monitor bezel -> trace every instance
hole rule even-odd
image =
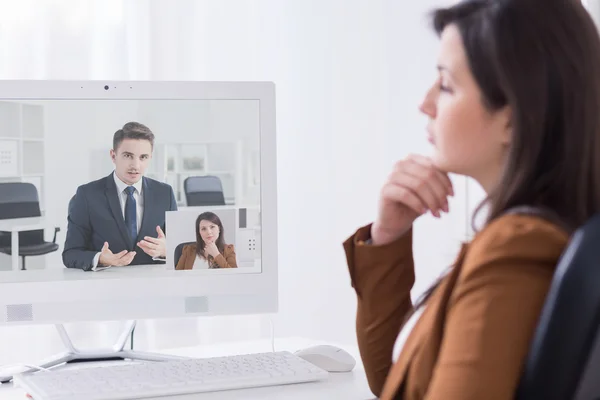
[[[260,273],[201,275],[179,271],[167,277],[147,277],[120,279],[94,279],[95,272],[84,272],[86,279],[46,282],[11,282],[8,278],[2,279],[3,274],[20,274],[28,271],[0,272],[0,325],[33,324],[135,319],[242,314],[275,313],[278,309],[277,195],[275,89],[274,82],[232,82],[174,81],[98,81],[0,80],[0,101],[39,100],[259,100],[260,146],[260,161],[261,257],[262,269]],[[13,318],[23,313],[23,318]],[[20,312],[8,314],[16,309]]]

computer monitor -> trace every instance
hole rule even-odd
[[[277,312],[278,303],[277,266],[277,200],[274,83],[264,82],[153,82],[41,81],[0,81],[0,325],[159,318]],[[111,253],[137,251],[128,264],[120,267],[101,249],[105,241]],[[156,240],[164,229],[164,250],[150,239],[140,248],[147,235]],[[25,258],[13,256],[17,236]],[[122,147],[124,142],[142,147]],[[149,139],[148,129],[154,136],[153,144]]]

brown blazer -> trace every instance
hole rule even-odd
[[[408,313],[412,311],[410,292],[415,279],[412,251],[412,230],[395,242],[380,247],[364,243],[370,238],[370,226],[362,227],[344,243],[352,284],[357,294],[357,334],[359,347],[371,391],[382,399],[427,400],[501,400],[513,399],[529,347],[558,259],[568,240],[568,234],[556,226],[538,217],[512,214],[499,217],[478,233],[471,243],[463,245],[454,267],[445,277],[426,303],[426,308],[407,339],[397,362],[392,366],[393,346]]]
[[[181,256],[176,266],[175,270],[189,270],[193,269],[193,266],[196,259],[196,243],[186,245],[183,247]],[[225,245],[224,252],[213,259],[218,264],[218,268],[237,268],[236,255],[233,245]]]

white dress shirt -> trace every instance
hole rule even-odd
[[[209,267],[208,261],[198,255],[196,255],[196,257],[195,261],[193,265],[193,269],[208,269]]]
[[[400,331],[393,348],[392,359],[393,362],[396,363],[407,339],[424,310],[426,306],[421,306],[409,319],[404,325]]]
[[[135,189],[133,196],[136,201],[136,214],[137,232],[140,231],[143,214],[144,204],[143,206],[142,187],[142,178],[138,182],[132,185]],[[113,176],[117,189],[117,193],[122,212],[123,220],[125,217],[125,207],[128,194],[124,191],[129,185],[124,182],[117,176],[115,171],[113,171]],[[108,266],[98,267],[100,252],[98,252],[93,259],[93,266],[92,271],[108,268]]]

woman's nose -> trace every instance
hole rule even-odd
[[[425,96],[418,109],[424,114],[425,114],[431,118],[435,118],[436,110],[434,87],[433,87],[428,90]]]

